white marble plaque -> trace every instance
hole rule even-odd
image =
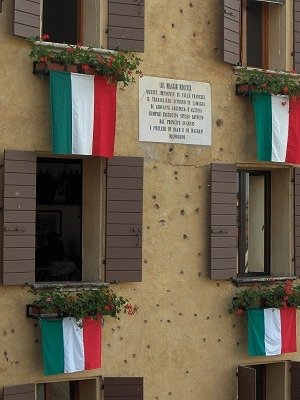
[[[144,76],[139,81],[139,141],[203,145],[211,145],[211,88],[209,83]]]

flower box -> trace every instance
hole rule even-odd
[[[57,307],[54,307],[52,311],[45,311],[41,306],[32,304],[30,304],[26,306],[27,310],[26,315],[27,318],[37,319],[42,318],[60,318],[64,315],[63,314]]]
[[[236,84],[236,95],[244,96],[248,97],[250,96],[252,91],[255,91],[256,87],[254,85],[244,84]]]

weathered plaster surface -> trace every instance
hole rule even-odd
[[[236,365],[253,361],[246,356],[246,330],[244,321],[227,314],[228,303],[236,289],[232,283],[211,281],[209,277],[209,191],[209,164],[214,161],[243,163],[255,161],[255,145],[252,112],[248,101],[234,96],[234,74],[232,68],[222,62],[222,20],[223,6],[221,0],[146,0],[146,38],[142,69],[145,75],[209,82],[212,88],[212,146],[208,147],[147,143],[138,143],[138,85],[133,86],[118,94],[116,155],[145,156],[144,233],[144,271],[142,283],[117,285],[115,289],[138,305],[138,314],[132,317],[122,316],[120,321],[105,320],[103,344],[103,368],[95,372],[73,374],[72,378],[101,375],[106,376],[145,376],[144,400],[230,400],[236,397]],[[25,41],[12,35],[12,14],[13,0],[5,0],[0,18],[0,149],[50,150],[48,83],[32,75],[30,62],[27,56],[29,48]],[[25,305],[32,297],[27,288],[13,287],[0,287],[0,386],[46,381],[41,368],[39,328],[25,318]],[[297,353],[290,358],[298,359]]]

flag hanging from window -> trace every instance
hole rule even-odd
[[[65,154],[92,155],[106,157],[113,157],[114,153],[115,130],[116,120],[116,84],[107,82],[106,77],[65,72],[50,71],[50,91],[52,135],[52,153]]]
[[[52,375],[101,368],[101,316],[97,319],[87,318],[77,321],[71,317],[60,319],[41,319],[42,344],[44,371],[45,375]]]
[[[300,164],[300,99],[295,97],[290,99],[286,96],[280,95],[262,94],[252,93],[252,100],[255,118],[257,145],[257,157],[259,161],[264,161],[283,162],[295,164]]]
[[[253,309],[247,310],[248,326],[248,350],[249,356],[269,356],[295,352],[297,351],[296,342],[296,308],[292,307],[287,307],[278,309],[274,308],[258,309]]]

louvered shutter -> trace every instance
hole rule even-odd
[[[107,160],[107,179],[106,234],[106,273],[105,271],[106,282],[142,281],[142,227],[143,217],[142,213],[143,209],[143,158],[127,157],[115,157]]]
[[[294,0],[294,68],[296,72],[300,73],[300,0]]]
[[[300,362],[291,362],[291,400],[299,400],[300,398]]]
[[[36,156],[33,152],[15,151],[4,151],[4,173],[3,226],[3,285],[17,285],[35,281],[35,241],[36,199]]]
[[[104,378],[103,382],[104,400],[143,400],[143,377],[110,377],[112,378],[106,377],[108,378]]]
[[[4,387],[3,392],[3,399],[6,400],[35,400],[35,385],[33,384],[30,384],[26,385],[20,385],[16,386]]]
[[[235,165],[229,164],[212,164],[211,167],[211,279],[229,279],[237,276],[237,187],[237,169]]]
[[[41,11],[41,0],[14,0],[14,34],[18,36],[25,37],[40,37]]]
[[[241,58],[241,0],[224,0],[224,61],[231,64],[236,65],[240,64]]]
[[[295,275],[300,276],[300,168],[295,168],[294,171],[294,271]]]
[[[144,6],[145,0],[108,0],[108,49],[119,50],[129,50],[143,52],[144,50]]]
[[[253,368],[246,367],[242,366],[238,366],[238,400],[256,400],[256,370]]]

